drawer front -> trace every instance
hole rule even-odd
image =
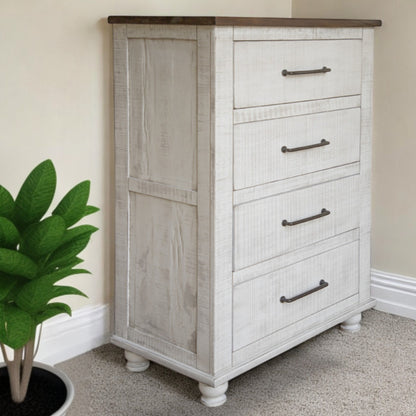
[[[237,350],[270,334],[339,302],[358,293],[359,267],[359,242],[354,242],[307,259],[295,264],[241,284],[234,288],[233,299],[233,351]],[[291,302],[282,303],[280,298],[292,299],[302,294],[318,289],[318,290]],[[323,280],[325,284],[319,283]]]
[[[360,146],[360,108],[349,109],[250,123],[236,125],[234,129],[234,189],[240,189],[317,171],[354,162],[359,160]],[[295,150],[306,146],[321,145],[325,139],[324,146]],[[283,147],[293,151],[282,152]]]
[[[240,42],[234,43],[235,69],[235,95],[234,100],[235,108],[239,108],[268,105],[349,95],[360,94],[361,88],[361,40],[280,41]],[[324,67],[329,68],[331,72],[283,76],[281,71],[305,71],[321,69]]]
[[[341,233],[359,227],[359,221],[359,175],[350,177],[258,200],[244,204],[235,207],[234,228],[234,267],[235,271]],[[283,221],[293,222],[319,215],[325,207],[331,214],[295,225],[282,225]]]

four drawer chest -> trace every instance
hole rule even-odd
[[[143,372],[152,360],[199,381],[203,404],[216,407],[224,403],[229,380],[337,324],[350,333],[360,329],[361,312],[376,304],[370,297],[370,199],[373,48],[373,30],[382,23],[376,20],[351,20],[203,17],[155,17],[111,16],[108,21],[113,24],[114,58],[116,213],[116,264],[115,331],[111,341],[126,350],[127,369]]]

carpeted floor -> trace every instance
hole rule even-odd
[[[347,334],[333,328],[318,336],[246,373],[230,381],[227,402],[219,408],[207,408],[200,403],[197,382],[153,363],[148,370],[142,373],[129,373],[124,366],[123,350],[111,345],[106,345],[56,366],[68,374],[76,387],[75,400],[67,416],[98,415],[102,416],[181,415],[235,415],[336,416],[340,415],[391,416],[416,416],[416,321],[371,310],[363,314],[362,330],[355,334]]]

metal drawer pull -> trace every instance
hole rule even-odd
[[[324,208],[321,211],[321,213],[313,216],[301,219],[296,221],[292,221],[292,222],[286,220],[286,219],[282,221],[282,226],[292,226],[303,223],[309,221],[313,220],[326,216],[330,214],[330,211],[329,211]]]
[[[323,279],[319,281],[319,286],[316,287],[310,290],[296,296],[288,299],[284,296],[281,297],[280,300],[281,303],[290,303],[316,292],[325,288],[330,284]]]
[[[330,144],[330,142],[324,139],[322,139],[320,143],[299,147],[293,148],[289,148],[285,146],[282,147],[281,150],[284,153],[289,152],[293,152],[310,149],[320,147],[325,146]]]
[[[287,69],[282,70],[282,74],[283,76],[292,75],[300,75],[311,74],[326,73],[332,71],[330,70],[332,69],[325,66],[320,69],[309,70],[291,71],[285,70]]]

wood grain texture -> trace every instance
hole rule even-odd
[[[360,156],[360,108],[336,111],[286,118],[236,125],[234,129],[234,189],[241,189],[334,167],[358,161]],[[293,152],[282,152],[282,147],[293,148],[318,144],[324,139],[330,143],[326,146]]]
[[[198,285],[197,300],[198,304],[197,319],[197,368],[209,373],[212,359],[211,355],[212,347],[211,324],[211,210],[211,84],[211,27],[198,27],[197,31],[198,39],[198,210]]]
[[[108,16],[108,23],[115,24],[148,24],[179,25],[183,24],[198,25],[238,26],[272,26],[295,27],[372,27],[381,26],[381,20],[359,19],[325,19],[303,18],[289,18],[251,17],[195,16]]]
[[[359,223],[359,179],[358,175],[347,178],[255,201],[235,207],[234,250],[234,271],[311,244],[358,227]],[[282,220],[294,221],[319,214],[324,207],[330,211],[330,215],[305,223],[293,226],[282,226]]]
[[[307,27],[248,27],[235,27],[234,32],[234,41],[243,41],[247,40],[252,41],[277,40],[317,40],[340,39],[362,39],[362,28],[331,28],[315,27],[317,28]]]
[[[196,353],[196,331],[197,251],[197,216],[195,207],[162,199],[132,193],[130,211],[130,245],[129,249],[130,267],[130,281],[129,302],[130,312],[129,327],[137,329],[144,333],[157,337],[186,350]]]
[[[211,199],[211,316],[212,346],[211,370],[213,374],[232,366],[232,267],[233,245],[233,194],[232,171],[233,137],[233,40],[233,28],[215,27],[212,32],[211,43],[211,89],[215,95],[212,100],[211,113],[211,180],[213,192]]]
[[[352,296],[358,292],[359,267],[358,269],[359,243],[354,242],[339,248],[309,258],[295,264],[249,281],[235,287],[233,295],[233,351],[237,350],[293,323]],[[318,291],[302,298],[292,303],[280,303],[280,297],[292,298],[318,286],[321,278],[330,285]]]
[[[150,360],[194,379],[211,385],[215,385],[215,380],[213,376],[208,373],[197,369],[195,366],[186,364],[178,358],[179,359],[173,358],[150,347],[148,347],[121,337],[114,335],[111,338],[111,342],[116,345],[127,350],[144,357]]]
[[[138,328],[128,327],[128,340],[136,344],[152,350],[172,359],[176,360],[184,365],[196,367],[196,354],[186,349],[180,347],[168,341],[161,338],[139,330]]]
[[[185,190],[177,188],[167,185],[149,181],[132,178],[128,178],[128,185],[129,191],[133,192],[165,199],[173,201],[180,202],[191,205],[197,205],[197,192],[193,191]]]
[[[169,25],[147,24],[137,25],[131,24],[127,24],[127,37],[130,38],[157,39],[165,39],[188,40],[196,40],[197,26],[191,26],[177,25],[173,26]]]
[[[374,34],[374,30],[363,30],[363,37],[362,60],[363,61],[362,80],[361,128],[361,162],[360,185],[360,226],[361,234],[360,239],[361,243],[360,248],[360,273],[361,277],[360,286],[360,300],[364,301],[370,298],[370,242],[371,220],[371,174],[372,152],[372,125],[373,121],[372,117],[373,81],[373,54]]]
[[[234,124],[245,123],[286,117],[290,117],[336,110],[360,107],[361,103],[361,95],[352,95],[354,96],[340,97],[312,101],[308,101],[295,103],[274,105],[261,107],[254,107],[234,110]]]
[[[312,40],[310,41],[283,41],[235,42],[235,76],[234,83],[235,87],[234,104],[236,108],[270,105],[291,102],[359,94],[361,90],[361,40]],[[319,69],[325,66],[332,70],[323,74],[314,74],[294,76],[282,76],[282,70],[294,71]]]
[[[353,297],[334,306],[340,310],[336,313],[331,313],[335,308],[331,307],[323,311],[273,334],[234,353],[233,354],[233,367],[220,372],[213,376],[165,355],[115,335],[111,339],[112,343],[147,358],[148,359],[196,380],[213,386],[217,386],[224,383],[303,342],[308,339],[332,327],[354,315],[363,311],[371,308],[375,305],[375,301],[370,301],[360,304],[355,303],[351,305],[351,299],[354,300]],[[289,331],[293,331],[293,336],[288,335]],[[295,333],[294,327],[298,327]],[[350,302],[349,307],[346,302]],[[299,329],[300,325],[304,327]]]
[[[311,186],[330,181],[336,180],[341,178],[359,174],[360,170],[360,166],[359,162],[320,171],[287,179],[283,181],[279,181],[240,190],[234,191],[234,205],[240,205],[252,201],[276,195]]]
[[[326,252],[340,246],[359,240],[360,230],[358,228],[339,234],[335,236],[291,252],[283,256],[279,256],[245,268],[233,273],[233,284],[235,286],[258,277],[272,272],[303,260],[304,259]]]
[[[165,39],[128,39],[129,63],[129,101],[130,175],[136,178],[165,184],[188,190],[196,190],[197,184],[196,164],[197,160],[196,99],[196,41]]]
[[[359,294],[352,296],[325,309],[309,316],[244,347],[233,353],[233,364],[236,369],[233,375],[241,373],[243,369],[246,371],[253,366],[254,363],[262,362],[273,357],[326,330],[342,322],[360,311],[370,309],[375,305],[375,301],[369,301],[362,304],[358,303]],[[222,381],[219,378],[218,382]]]
[[[115,153],[115,267],[115,334],[122,337],[127,337],[127,323],[129,318],[128,303],[128,253],[129,239],[128,216],[129,194],[127,180],[128,172],[128,60],[126,29],[125,24],[113,28],[114,79],[114,101],[115,115],[114,119]]]

